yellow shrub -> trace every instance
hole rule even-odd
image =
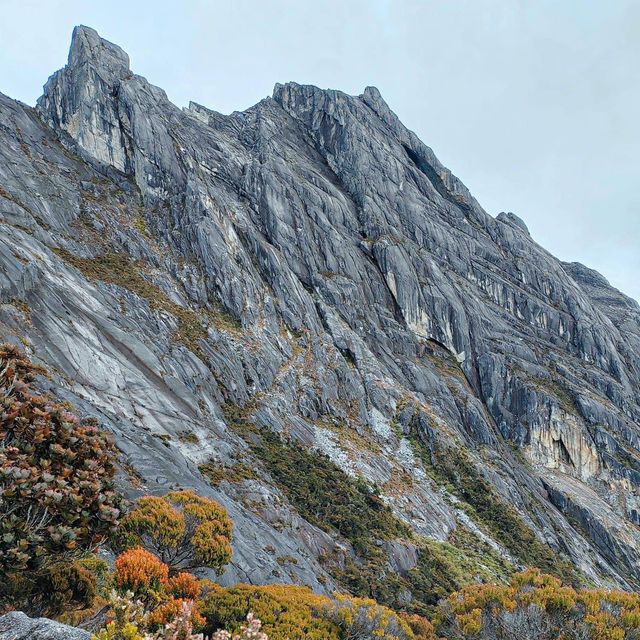
[[[319,610],[330,602],[328,598],[315,594],[306,587],[283,585],[254,586],[241,584],[230,588],[222,588],[212,591],[201,601],[200,608],[202,614],[206,619],[205,636],[220,628],[235,632],[239,630],[249,612],[262,621],[262,630],[273,640],[340,640],[338,627],[318,614]]]
[[[409,620],[372,600],[342,596],[330,598],[316,594],[306,587],[287,585],[269,585],[261,586],[238,585],[230,588],[218,588],[204,597],[200,604],[200,611],[206,619],[205,635],[221,628],[234,632],[238,631],[250,611],[262,622],[262,630],[272,640],[340,640],[344,638],[373,637],[383,640],[435,640],[429,622],[418,616],[411,618],[421,634],[414,632]]]
[[[563,585],[557,578],[543,574],[537,570],[527,570],[513,576],[508,586],[486,585],[471,585],[452,595],[439,606],[433,620],[437,631],[459,638],[473,638],[484,630],[485,619],[492,624],[508,630],[514,618],[507,616],[507,612],[519,611],[521,621],[542,616],[546,618],[546,624],[560,638],[589,638],[593,640],[623,640],[636,637],[635,630],[640,629],[640,594],[592,589],[577,590],[572,587]]]
[[[121,549],[142,546],[152,551],[170,567],[171,572],[208,566],[218,572],[230,561],[232,552],[230,543],[232,532],[232,524],[225,509],[215,501],[198,495],[192,491],[174,491],[162,497],[147,496],[139,499],[134,509],[123,518],[114,544]]]

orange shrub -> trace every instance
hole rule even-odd
[[[171,598],[161,604],[152,611],[147,618],[147,625],[151,631],[155,631],[160,627],[171,623],[178,618],[183,611],[185,602],[193,605],[193,600],[180,598]],[[206,623],[205,619],[199,612],[195,606],[191,610],[191,624],[197,629],[202,627]]]
[[[161,593],[168,580],[169,569],[166,564],[160,561],[156,556],[142,548],[137,547],[124,552],[115,561],[115,582],[120,589],[129,590],[139,596],[151,596]]]
[[[404,613],[400,615],[401,619],[409,626],[416,640],[437,640],[433,626],[427,618],[416,614],[408,614]]]
[[[178,598],[194,600],[200,596],[202,588],[200,581],[191,574],[186,572],[182,572],[171,577],[167,583],[166,588],[166,592],[175,598]]]

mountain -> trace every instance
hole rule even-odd
[[[575,581],[627,589],[640,587],[640,306],[586,266],[560,262],[533,241],[524,222],[513,213],[487,214],[464,186],[396,116],[373,86],[358,96],[289,83],[246,111],[223,115],[195,103],[179,110],[161,90],[131,71],[127,54],[88,27],[74,30],[68,64],[49,79],[35,109],[0,95],[0,339],[20,344],[53,375],[39,383],[112,431],[122,455],[120,485],[131,496],[188,486],[223,503],[234,522],[234,557],[221,582],[296,582],[326,593],[341,587],[415,609],[470,579],[502,579],[519,566],[533,565]]]

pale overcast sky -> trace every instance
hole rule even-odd
[[[180,107],[193,100],[224,113],[247,108],[270,93],[276,82],[296,81],[360,94],[366,85],[376,85],[392,109],[461,178],[491,215],[512,210],[526,221],[534,238],[561,259],[582,262],[596,269],[626,293],[640,300],[640,8],[639,0],[214,0],[148,1],[0,0],[0,92],[34,105],[49,74],[65,64],[72,28],[85,23],[130,53],[133,70],[165,90]]]

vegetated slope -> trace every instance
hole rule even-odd
[[[130,71],[127,54],[84,26],[74,31],[68,65],[50,78],[35,109],[0,95],[0,339],[23,340],[32,355],[57,374],[47,384],[86,413],[97,414],[122,451],[122,484],[132,494],[190,487],[225,504],[235,525],[234,558],[223,579],[227,583],[300,582],[322,592],[341,587],[419,612],[453,588],[477,578],[504,580],[516,566],[533,565],[572,580],[629,588],[639,584],[640,307],[582,265],[562,264],[536,244],[515,214],[488,215],[463,186],[394,115],[374,87],[357,97],[297,84],[277,85],[272,96],[244,112],[225,116],[194,104],[180,111],[161,91]]]

